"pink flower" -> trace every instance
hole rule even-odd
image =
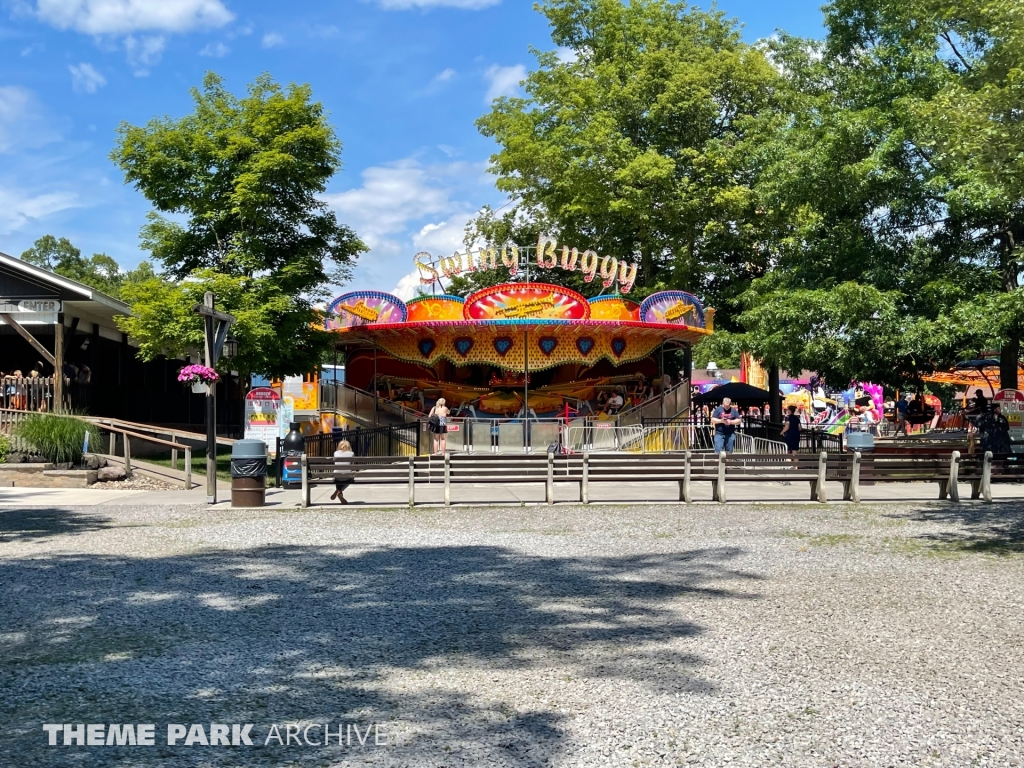
[[[214,369],[201,365],[196,364],[183,367],[179,372],[178,381],[185,384],[206,383],[210,383],[218,381],[220,377]]]

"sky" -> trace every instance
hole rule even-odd
[[[506,201],[486,169],[495,144],[478,133],[474,123],[495,97],[516,94],[521,79],[535,63],[529,49],[554,50],[546,20],[525,0],[227,0],[0,0],[0,252],[19,255],[45,233],[68,238],[86,254],[104,252],[128,269],[147,257],[137,242],[149,205],[109,160],[119,123],[142,124],[157,116],[179,117],[191,111],[190,88],[200,85],[205,72],[213,70],[238,94],[262,72],[281,82],[310,83],[315,99],[324,103],[343,146],[343,169],[330,182],[325,200],[368,246],[345,290],[375,289],[413,296],[412,259],[419,250],[447,256],[460,248],[465,224],[482,205],[502,206]],[[798,35],[821,36],[821,0],[722,0],[717,7],[742,22],[744,38],[752,42],[782,29]]]

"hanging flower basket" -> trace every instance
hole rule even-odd
[[[201,365],[190,365],[181,369],[178,376],[178,381],[188,386],[190,385],[194,393],[200,394],[204,394],[208,392],[210,384],[219,380],[219,376],[216,371],[211,368]]]

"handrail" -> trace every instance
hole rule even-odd
[[[160,445],[169,446],[172,450],[172,468],[177,471],[178,450],[184,451],[185,457],[185,489],[190,490],[192,486],[191,481],[191,456],[192,448],[187,445],[152,437],[130,430],[101,423],[100,419],[85,417],[76,417],[92,423],[96,426],[109,432],[111,436],[110,449],[107,455],[116,456],[116,441],[115,434],[121,434],[123,438],[123,457],[126,475],[131,475],[131,459],[130,442],[128,438],[132,437]],[[23,417],[30,415],[30,412],[13,409],[0,409],[0,422],[4,421],[2,417],[8,415]],[[11,424],[16,420],[10,419]]]
[[[191,456],[192,450],[190,446],[147,436],[132,431],[101,424],[95,426],[110,432],[110,450],[108,455],[114,456],[116,452],[116,440],[115,433],[121,434],[123,439],[123,456],[126,475],[132,475],[130,444],[129,437],[134,437],[152,443],[172,447],[172,470],[177,471],[178,450],[184,450],[185,473],[184,486],[185,490],[192,490],[192,467]]]
[[[119,429],[129,428],[140,431],[146,431],[158,434],[169,434],[172,438],[179,437],[200,441],[204,443],[207,439],[207,434],[177,429],[160,427],[108,417],[101,417],[83,416],[82,418],[99,426],[115,426]],[[237,440],[232,438],[217,436],[216,440],[219,445],[233,445]]]

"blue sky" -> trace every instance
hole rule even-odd
[[[138,248],[138,232],[149,206],[107,159],[120,121],[141,124],[158,115],[180,116],[190,110],[189,88],[198,85],[207,69],[217,71],[237,93],[263,71],[282,82],[308,82],[327,109],[344,145],[344,169],[331,183],[327,200],[372,248],[361,260],[349,288],[409,291],[414,252],[451,253],[459,246],[466,221],[481,205],[504,203],[485,167],[494,144],[478,134],[473,124],[494,97],[515,92],[518,81],[533,64],[528,48],[553,49],[546,23],[527,0],[347,0],[308,2],[217,0],[0,0],[0,251],[17,256],[44,233],[67,237],[86,253],[106,252],[128,268],[147,256]],[[782,29],[801,35],[821,35],[820,0],[792,0],[775,4],[752,0],[727,0],[718,7],[743,21],[745,38],[752,41]]]

